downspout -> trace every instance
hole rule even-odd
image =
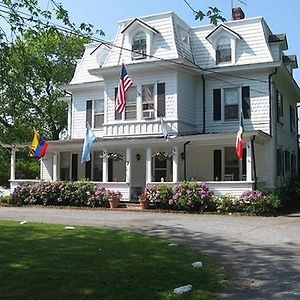
[[[188,141],[184,143],[184,153],[183,151],[184,155],[183,158],[184,156],[184,181],[186,181],[186,146],[191,142],[189,141]]]
[[[253,170],[254,184],[254,190],[258,189],[257,188],[257,181],[256,166],[255,153],[254,148],[254,144],[255,136],[253,135],[250,140],[251,141],[251,145],[252,161]]]
[[[272,118],[272,76],[276,74],[277,72],[277,68],[275,68],[275,71],[273,73],[269,74],[268,79],[269,98],[269,110],[270,122],[270,126],[269,133],[270,131],[270,136],[272,136],[272,123],[273,125]]]
[[[273,151],[271,155],[272,155],[275,161],[277,160],[277,139],[276,120],[276,114],[273,119],[273,115],[272,111],[276,111],[273,108],[273,104],[274,102],[272,98],[272,77],[276,74],[278,69],[276,67],[274,71],[274,72],[270,74],[269,74],[268,78],[269,98],[269,118],[270,124],[269,133],[272,138],[271,143],[271,147],[274,148],[270,151]],[[273,163],[272,170],[272,184],[275,188],[276,184],[276,169]]]
[[[72,120],[73,104],[73,97],[72,93],[68,92],[69,91],[64,90],[65,94],[70,95],[71,99],[70,104],[70,132],[68,134],[70,137],[71,139],[72,133]]]
[[[203,134],[205,133],[206,129],[206,121],[205,117],[206,113],[205,110],[206,106],[206,102],[205,99],[206,101],[205,95],[206,91],[205,93],[205,79],[203,74],[202,77],[202,82],[203,98],[202,106],[203,112]]]

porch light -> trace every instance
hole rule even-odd
[[[184,160],[185,160],[185,154],[186,153],[182,152],[180,154],[181,159]]]
[[[138,162],[141,158],[141,155],[138,153],[137,152],[136,157],[136,158]]]

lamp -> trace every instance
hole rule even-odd
[[[182,160],[185,160],[185,154],[186,153],[182,152],[180,154]]]
[[[137,152],[136,157],[136,158],[138,162],[141,158],[141,155],[138,153]]]

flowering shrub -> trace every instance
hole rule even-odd
[[[200,211],[207,211],[213,209],[213,203],[212,201],[213,191],[208,188],[205,183],[195,182],[182,182],[176,184],[173,188],[173,195],[169,202],[169,203],[174,209]]]
[[[114,192],[108,191],[104,188],[101,188],[87,181],[80,181],[75,183],[59,182],[47,182],[37,183],[30,185],[18,186],[14,191],[12,195],[12,203],[16,205],[43,205],[78,206],[101,207],[108,207],[107,192],[121,195],[121,192]]]
[[[235,212],[236,210],[236,201],[237,199],[230,195],[221,195],[223,196],[215,197],[214,197],[213,201],[216,205],[216,208],[217,212],[222,213],[226,213]]]
[[[122,198],[122,194],[118,191],[114,191],[108,190],[104,193],[104,198],[107,200],[111,199],[116,200],[120,200]]]
[[[154,204],[156,208],[167,209],[169,208],[169,201],[172,197],[173,193],[172,190],[172,186],[168,184],[164,184],[156,185],[147,184],[145,188],[144,193],[146,199],[149,199],[150,202]]]

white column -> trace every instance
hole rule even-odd
[[[103,149],[103,165],[102,163],[103,169],[103,176],[102,181],[106,183],[107,181],[108,183],[108,156],[107,158],[108,152],[107,154],[107,149]]]
[[[126,177],[126,183],[130,183],[131,181],[131,150],[130,148],[126,148],[126,174],[125,179]]]
[[[152,152],[150,147],[146,148],[146,183],[152,182]]]
[[[58,177],[57,175],[58,173],[57,161],[58,159],[58,154],[59,153],[55,152],[53,154],[53,174],[52,179],[53,181],[57,181]]]
[[[10,180],[15,180],[15,166],[16,154],[16,150],[17,149],[13,148],[11,150],[11,158],[10,173]]]
[[[252,175],[253,171],[252,170],[252,151],[251,142],[247,142],[246,145],[246,179],[247,181],[251,181],[253,180]]]
[[[178,182],[178,146],[174,146],[173,149],[173,161],[172,159],[173,167],[173,175],[172,182],[174,183]]]

